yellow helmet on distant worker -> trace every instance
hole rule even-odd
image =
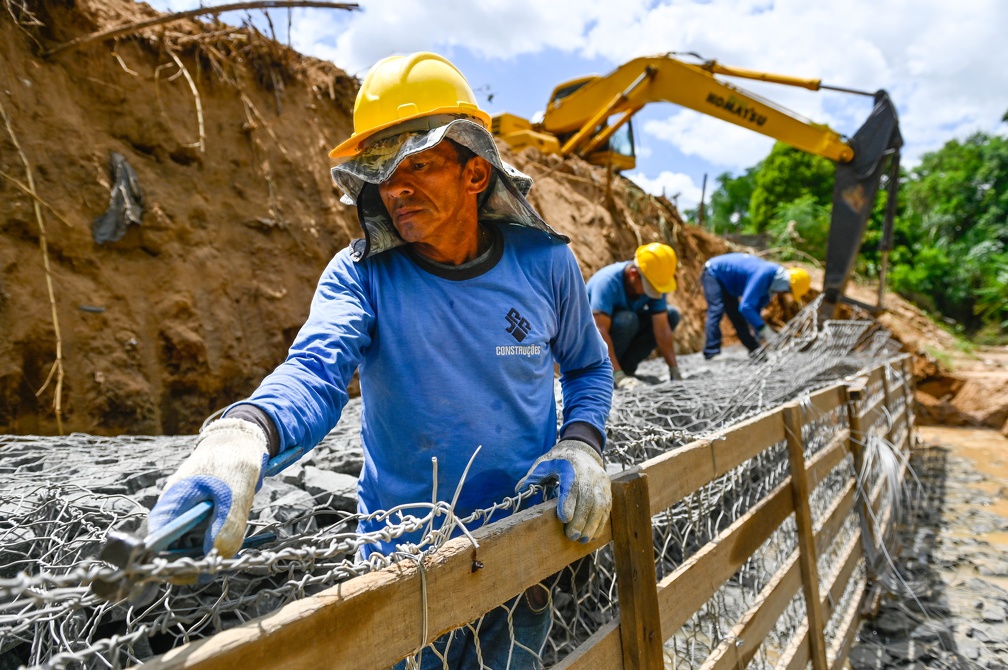
[[[650,243],[641,246],[636,250],[634,258],[636,264],[640,269],[645,278],[659,293],[663,294],[677,290],[675,275],[678,263],[676,252],[670,246],[660,243]]]
[[[800,301],[809,290],[811,286],[811,280],[807,271],[801,268],[792,268],[788,270],[790,279],[791,291],[795,299]]]
[[[354,131],[351,137],[334,148],[329,154],[330,158],[352,157],[361,152],[366,141],[382,131],[412,120],[430,116],[444,115],[471,119],[486,128],[490,126],[490,116],[478,107],[475,96],[461,72],[447,59],[431,52],[419,52],[407,56],[397,55],[388,57],[375,64],[365,76],[354,104]]]

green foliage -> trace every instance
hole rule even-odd
[[[823,257],[830,224],[831,206],[820,204],[812,194],[805,194],[792,201],[779,206],[767,229],[770,234],[773,247],[781,250],[780,254],[786,260],[806,255],[819,259]]]
[[[759,163],[755,167],[748,168],[744,174],[738,177],[733,177],[728,173],[723,173],[716,178],[717,186],[710,199],[709,214],[709,228],[720,234],[744,232],[750,229],[749,212],[749,205],[755,186],[755,176],[760,167]]]
[[[801,151],[778,141],[768,156],[759,166],[755,175],[753,192],[750,199],[749,212],[752,229],[757,232],[763,232],[774,218],[779,207],[807,195],[820,205],[831,206],[835,165],[828,159]]]
[[[907,202],[901,225],[911,233],[906,258],[900,260],[911,267],[897,274],[894,266],[894,287],[918,299],[923,294],[930,294],[933,308],[965,324],[972,329],[991,324],[1003,330],[1008,328],[1008,138],[978,132],[964,141],[952,140],[937,151],[925,155],[905,186]]]

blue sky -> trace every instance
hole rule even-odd
[[[587,74],[604,74],[635,56],[694,51],[709,59],[744,68],[821,79],[824,83],[864,90],[887,89],[898,109],[905,143],[903,164],[912,168],[922,154],[976,131],[1007,132],[1008,125],[999,121],[1008,109],[1008,3],[1001,0],[738,0],[618,0],[359,0],[362,11],[348,12],[325,9],[291,9],[291,45],[298,51],[331,61],[360,78],[375,61],[389,54],[431,49],[451,59],[464,72],[488,113],[507,111],[527,118],[544,108],[551,90],[560,82]],[[774,140],[671,104],[647,105],[634,119],[638,150],[638,167],[627,175],[647,190],[677,198],[681,209],[696,206],[702,181],[708,175],[707,197],[719,173],[738,174],[767,155]],[[869,98],[733,80],[738,85],[848,136],[858,128],[872,109]],[[161,11],[180,11],[198,6],[198,0],[157,0],[151,4]],[[271,10],[279,40],[287,41],[288,10]],[[240,23],[244,12],[222,16],[226,22]]]

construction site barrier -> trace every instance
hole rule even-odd
[[[664,644],[793,516],[798,544],[724,639],[712,644],[702,669],[745,668],[790,603],[803,600],[804,614],[783,650],[774,654],[773,668],[841,668],[854,640],[873,574],[885,569],[894,507],[883,502],[893,482],[877,468],[866,448],[874,441],[884,441],[898,458],[902,482],[913,441],[913,392],[909,359],[904,354],[870,370],[863,375],[819,390],[731,427],[714,438],[695,441],[624,471],[612,479],[613,510],[603,535],[587,545],[567,540],[556,517],[555,501],[542,504],[475,531],[472,538],[458,537],[415,563],[405,562],[343,582],[248,623],[174,649],[145,663],[144,668],[388,668],[447,632],[461,627],[611,542],[615,563],[619,613],[552,666],[558,668],[665,668]],[[789,473],[770,492],[675,568],[660,578],[661,548],[655,542],[653,519],[680,501],[773,446],[785,445]],[[827,496],[818,491],[828,477],[834,481]]]

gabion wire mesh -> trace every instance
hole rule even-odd
[[[97,577],[122,577],[122,573],[95,558],[110,527],[139,531],[166,478],[191,449],[192,436],[104,438],[80,434],[59,438],[0,436],[0,667],[126,667],[192,640],[227,629],[350,578],[435,550],[452,534],[481,527],[496,509],[517,510],[532,496],[529,491],[460,520],[445,503],[392,510],[373,515],[385,521],[384,530],[371,536],[357,536],[352,493],[323,490],[305,485],[308,467],[355,477],[361,466],[356,403],[350,402],[338,427],[297,466],[257,494],[250,522],[251,534],[276,537],[270,544],[241,552],[236,558],[159,558],[133,568],[129,576],[156,595],[145,608],[101,601],[87,587]],[[750,355],[736,348],[709,362],[696,355],[679,357],[685,380],[671,383],[661,362],[646,360],[637,373],[648,384],[616,394],[608,426],[607,467],[613,474],[702,437],[713,438],[743,420],[893,357],[899,346],[871,320],[817,322],[817,301],[792,320],[774,344]],[[658,579],[670,574],[773,490],[789,473],[786,445],[780,442],[652,518]],[[666,665],[675,668],[699,668],[710,651],[730,637],[732,628],[796,547],[794,524],[790,519],[678,631],[666,631]],[[611,547],[606,546],[548,580],[552,625],[540,659],[547,665],[556,663],[619,613]],[[799,592],[749,665],[763,668],[789,644],[806,611]],[[821,416],[806,416],[806,458],[825,446],[847,424],[844,408]],[[418,528],[426,531],[421,543],[401,545],[395,554],[358,560],[357,549],[379,537],[390,541]],[[848,459],[815,488],[813,509],[825,509],[852,468]],[[866,430],[867,440],[878,440],[884,417]],[[883,393],[879,384],[860,405],[868,408]],[[458,631],[478,629],[479,620]],[[892,372],[893,385],[905,382]],[[846,524],[848,538],[856,526]]]

